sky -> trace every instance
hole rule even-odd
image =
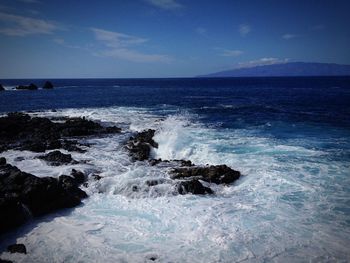
[[[263,0],[133,0],[68,1],[60,0],[0,0],[0,78],[140,78],[163,77],[188,77],[236,68],[297,61],[350,64],[350,0],[344,0]]]

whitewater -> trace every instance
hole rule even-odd
[[[123,134],[84,140],[92,145],[86,153],[73,153],[73,158],[84,163],[50,168],[43,160],[33,158],[38,154],[27,152],[9,151],[2,154],[9,162],[24,171],[40,176],[57,176],[68,173],[73,168],[92,174],[98,172],[103,178],[99,181],[90,180],[86,190],[89,195],[82,206],[71,210],[60,211],[42,218],[36,219],[0,240],[3,247],[12,242],[25,243],[29,252],[27,255],[2,253],[2,258],[23,262],[146,262],[156,260],[160,262],[226,262],[297,261],[349,261],[348,245],[350,241],[349,218],[343,213],[334,214],[333,210],[348,209],[337,205],[337,200],[345,198],[339,190],[349,185],[349,177],[343,172],[349,170],[348,164],[326,158],[329,153],[290,144],[281,144],[272,138],[260,137],[250,130],[219,130],[203,125],[194,114],[177,112],[161,118],[147,109],[119,107],[108,107],[34,112],[33,116],[64,116],[75,117],[82,116],[107,124],[115,124],[123,127]],[[160,146],[152,152],[154,158],[171,159],[188,159],[197,164],[226,164],[241,171],[244,176],[232,186],[214,186],[215,196],[176,195],[169,181],[168,168],[151,166],[146,162],[132,162],[121,144],[134,132],[141,131],[147,128],[156,128],[155,140]],[[150,178],[165,180],[164,184],[150,188],[144,182]],[[136,192],[131,190],[133,185],[139,186],[141,190]]]

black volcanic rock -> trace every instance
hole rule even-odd
[[[229,167],[225,165],[213,165],[209,166],[205,166],[203,167],[199,166],[183,167],[179,168],[175,168],[170,172],[173,174],[172,179],[184,179],[188,178],[189,179],[194,178],[202,180],[207,182],[219,184],[229,184],[233,182],[238,179],[241,175],[239,171],[234,170]]]
[[[202,185],[198,180],[194,179],[193,180],[187,181],[182,181],[177,184],[177,189],[179,193],[179,194],[183,195],[188,193],[197,194],[195,195],[213,194],[213,191],[209,188]]]
[[[78,188],[78,183],[71,177],[62,176],[58,179],[50,177],[46,177],[40,178],[28,173],[23,172],[16,167],[9,164],[0,165],[0,233],[22,224],[32,216],[39,216],[50,212],[57,209],[75,207],[81,203],[81,199],[87,196],[85,192]]]
[[[75,180],[78,185],[80,185],[85,182],[86,178],[84,173],[80,171],[73,169],[72,168],[71,175]]]
[[[1,83],[0,86],[0,91],[4,91],[5,90],[3,86],[2,85]]]
[[[134,136],[136,137],[130,137],[128,141],[126,146],[134,160],[144,161],[145,160],[149,159],[151,150],[151,147],[158,148],[158,144],[153,140],[153,137],[155,133],[155,130],[150,129],[139,133]]]
[[[68,164],[72,164],[79,163],[73,159],[72,158],[71,154],[64,154],[57,150],[55,151],[49,152],[48,154],[41,156],[37,157],[40,159],[42,159],[48,162],[48,164],[54,166],[58,166]]]
[[[0,152],[10,149],[30,150],[36,152],[42,152],[49,150],[62,148],[71,151],[76,151],[83,152],[78,142],[74,140],[68,140],[65,138],[80,136],[88,136],[104,134],[119,133],[121,130],[117,127],[104,127],[99,124],[84,118],[66,118],[64,122],[53,122],[46,118],[35,117],[31,118],[28,114],[21,113],[15,112],[17,113],[10,113],[4,117],[0,117]]]
[[[43,84],[43,89],[53,89],[54,88],[53,84],[49,81],[46,81],[44,85]]]
[[[7,247],[7,251],[11,253],[18,253],[27,254],[26,248],[24,244],[12,244]]]
[[[31,83],[31,84],[27,86],[23,85],[20,85],[15,88],[17,90],[37,90],[38,88],[35,84]]]

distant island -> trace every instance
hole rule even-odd
[[[196,76],[205,78],[208,77],[271,77],[294,76],[350,76],[350,65],[344,65],[329,63],[318,63],[296,62],[289,62],[291,63],[286,63],[267,65],[263,65],[259,66],[251,67],[238,68],[204,75]]]

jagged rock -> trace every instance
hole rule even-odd
[[[151,179],[153,180],[148,180],[145,182],[147,186],[153,186],[164,183],[164,180],[162,179]]]
[[[70,208],[81,204],[81,199],[87,197],[86,193],[79,188],[77,183],[74,178],[67,176],[62,176],[58,179],[49,177],[44,177],[40,178],[28,173],[23,172],[16,167],[9,164],[0,165],[0,233],[22,224],[32,216],[39,216],[60,208]]]
[[[13,263],[13,261],[5,260],[4,260],[0,258],[0,263]]]
[[[35,84],[31,83],[31,84],[27,86],[23,85],[20,85],[15,88],[15,89],[20,90],[37,90],[38,88]]]
[[[153,137],[155,133],[155,130],[150,129],[139,133],[134,137],[130,137],[127,143],[127,149],[129,150],[130,154],[134,159],[135,160],[143,161],[149,159],[150,154],[151,150],[151,147],[158,148],[158,144],[153,140]]]
[[[40,159],[42,159],[48,162],[48,164],[54,166],[58,166],[68,164],[74,164],[79,163],[73,159],[72,158],[71,154],[64,154],[57,150],[55,151],[53,151],[45,155],[37,157]]]
[[[10,113],[5,117],[0,117],[0,152],[11,149],[29,150],[36,152],[43,152],[47,150],[63,148],[69,151],[85,152],[79,146],[81,145],[75,140],[66,140],[67,137],[78,136],[87,136],[103,134],[116,133],[120,133],[120,128],[116,127],[104,127],[97,123],[81,118],[68,118],[62,123],[56,123],[46,118],[32,117],[23,113]]]
[[[213,165],[209,166],[204,166],[206,167],[196,166],[188,167],[174,168],[171,173],[173,174],[172,178],[177,179],[194,178],[203,180],[211,183],[222,184],[229,184],[233,182],[238,179],[241,175],[239,171],[234,170],[229,167],[225,165]]]
[[[71,174],[72,177],[74,178],[78,185],[79,185],[85,182],[86,178],[85,179],[85,174],[83,172],[75,170],[76,169],[72,169]]]
[[[2,85],[1,83],[0,85],[0,91],[4,91],[5,89]]]
[[[46,81],[43,87],[43,89],[53,89],[54,88],[53,84],[49,81]]]
[[[4,157],[0,157],[0,166],[3,165],[7,164],[6,163],[6,159]]]
[[[24,244],[12,244],[7,247],[7,251],[11,253],[18,253],[27,254],[26,248]]]
[[[179,193],[179,194],[183,195],[188,193],[204,195],[205,194],[213,194],[213,191],[209,188],[202,185],[198,180],[194,179],[193,180],[187,181],[182,181],[177,184],[177,189]]]
[[[151,159],[150,161],[149,159],[149,164],[152,166],[154,166],[164,161],[161,160],[163,159]]]
[[[97,174],[93,174],[92,177],[94,180],[98,181],[103,178],[101,176]]]

